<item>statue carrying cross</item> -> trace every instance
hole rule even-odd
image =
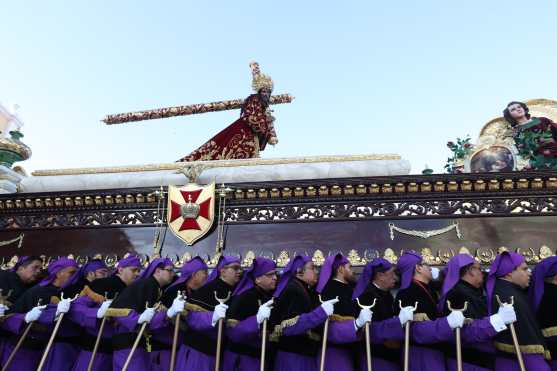
[[[267,144],[274,145],[278,143],[277,135],[274,126],[275,119],[269,106],[275,104],[290,103],[294,98],[288,94],[272,96],[273,82],[271,78],[261,72],[257,62],[251,62],[250,66],[252,73],[252,87],[255,92],[244,100],[240,99],[182,106],[111,115],[107,115],[102,121],[109,125],[138,121],[219,111],[241,108],[240,118],[224,129],[194,151],[178,160],[179,162],[186,161],[236,159],[241,159],[259,157],[259,152],[264,150]]]

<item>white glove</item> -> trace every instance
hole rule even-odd
[[[226,312],[228,308],[229,307],[225,304],[218,304],[214,309],[212,319],[212,326],[214,327],[220,319],[224,319],[226,316]]]
[[[62,313],[66,313],[69,311],[71,303],[71,299],[69,298],[64,298],[66,299],[61,299],[57,306],[55,317],[57,317]]]
[[[171,307],[167,310],[167,314],[166,312],[168,318],[173,318],[177,313],[181,313],[184,310],[185,306],[185,301],[183,297],[179,293],[177,297],[173,300]]]
[[[263,323],[263,321],[269,319],[270,316],[273,303],[273,298],[260,306],[259,308],[256,317],[258,325],[259,324]]]
[[[403,326],[408,322],[413,320],[413,317],[414,307],[410,306],[406,306],[401,309],[399,315],[398,315],[401,325]]]
[[[447,316],[447,320],[449,325],[452,329],[460,328],[463,326],[465,317],[461,311],[453,311]]]
[[[504,322],[500,315],[496,313],[497,314],[494,314],[489,317],[490,323],[494,329],[498,332],[500,332],[506,329],[507,329],[507,327]]]
[[[156,310],[154,307],[152,307],[145,309],[145,310],[140,316],[138,320],[138,324],[142,324],[146,322],[148,322],[147,323],[151,321],[155,314]]]
[[[99,319],[104,317],[107,311],[113,300],[111,299],[104,301],[99,308],[96,315]]]
[[[25,322],[28,323],[38,320],[42,313],[42,311],[46,308],[46,304],[41,306],[37,306],[33,308],[28,312],[26,314],[24,318]]]
[[[440,272],[439,268],[435,267],[432,267],[431,270],[433,280],[437,280],[439,278],[439,274]]]
[[[335,304],[340,301],[339,300],[338,298],[335,298],[324,302],[321,304],[321,308],[326,312],[327,316],[331,316],[334,312],[334,304]]]
[[[6,305],[2,304],[0,304],[0,316],[4,316],[5,312],[5,311],[9,309]]]
[[[514,322],[517,320],[516,313],[514,309],[514,307],[509,305],[510,306],[500,306],[498,311],[497,313],[506,325]]]
[[[358,318],[355,320],[355,324],[357,328],[362,328],[367,322],[371,322],[373,313],[369,308],[362,308],[360,311]]]

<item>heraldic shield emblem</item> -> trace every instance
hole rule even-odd
[[[215,182],[205,186],[192,183],[181,187],[169,185],[168,190],[168,209],[167,219],[169,228],[174,234],[188,245],[192,245],[208,233],[214,221],[215,191]]]

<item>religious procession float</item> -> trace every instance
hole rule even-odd
[[[273,81],[253,62],[251,66],[254,93],[246,98],[109,115],[102,120],[107,125],[128,124],[142,121],[236,109],[241,110],[239,118],[197,149],[174,162],[110,167],[37,170],[28,175],[20,164],[31,156],[31,149],[22,142],[22,121],[16,111],[0,106],[0,262],[3,270],[17,269],[22,256],[39,255],[44,269],[68,256],[82,267],[93,261],[100,261],[110,268],[118,268],[117,262],[131,256],[138,257],[143,268],[157,259],[169,259],[175,268],[181,268],[199,256],[210,271],[217,272],[233,256],[245,270],[261,257],[275,263],[278,270],[298,264],[294,257],[305,256],[324,273],[337,272],[339,255],[365,277],[365,266],[377,258],[394,265],[410,253],[420,257],[419,262],[432,266],[444,267],[455,255],[464,253],[485,269],[503,252],[519,253],[531,267],[555,254],[557,235],[557,100],[535,99],[502,105],[503,116],[487,121],[476,140],[460,138],[447,144],[451,154],[444,174],[434,174],[427,168],[420,174],[410,174],[410,162],[396,154],[367,154],[282,158],[259,158],[267,145],[280,145],[270,105],[291,103],[294,98],[288,94],[272,95]],[[273,336],[279,336],[294,323],[280,322]],[[540,353],[539,348],[518,348],[518,354]],[[217,348],[216,370],[219,366],[221,349]],[[500,347],[513,352],[510,341]],[[366,365],[371,369],[371,356],[369,352]],[[174,308],[176,302],[170,301],[165,307]],[[175,344],[170,367],[174,368]],[[403,366],[408,367],[408,349]],[[410,278],[402,274],[402,285]],[[224,303],[223,294],[216,299]]]
[[[269,96],[273,83],[254,66],[254,90],[266,86],[265,105],[257,93],[248,98],[151,110],[106,116],[103,121],[110,125],[241,108],[241,118],[178,162],[118,167],[37,170],[28,176],[16,162],[29,158],[32,150],[21,141],[21,119],[3,107],[0,111],[1,127],[0,233],[2,266],[8,268],[15,263],[14,256],[30,254],[44,255],[45,261],[71,253],[81,264],[94,256],[101,256],[111,266],[119,256],[134,252],[146,259],[154,255],[167,256],[178,263],[200,254],[212,265],[221,252],[242,257],[243,265],[249,265],[254,256],[267,256],[283,267],[295,253],[310,253],[318,266],[329,255],[342,252],[358,267],[379,256],[395,262],[404,250],[419,250],[429,263],[439,266],[461,250],[471,253],[483,264],[490,264],[501,249],[520,250],[532,264],[555,253],[556,208],[554,198],[557,186],[557,146],[552,139],[556,129],[547,122],[557,118],[557,101],[538,99],[525,102],[535,120],[530,128],[518,131],[508,118],[500,117],[487,121],[475,143],[469,137],[447,143],[454,156],[448,160],[447,174],[410,175],[410,162],[395,154],[377,154],[261,159],[258,153],[278,141],[268,105],[289,103],[294,99],[288,94]]]

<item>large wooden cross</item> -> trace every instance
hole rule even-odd
[[[236,109],[241,108],[244,102],[244,99],[229,100],[205,103],[170,107],[126,113],[113,114],[105,116],[102,121],[108,125],[118,124],[171,117],[178,116],[182,116]],[[272,95],[270,99],[270,104],[280,104],[289,103],[295,98],[288,94]]]

